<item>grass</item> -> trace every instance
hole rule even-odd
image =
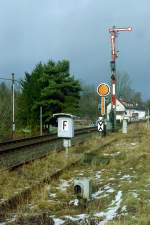
[[[101,220],[105,219],[105,216],[100,216],[96,218],[95,214],[108,211],[110,207],[114,207],[116,203],[114,201],[118,192],[122,193],[120,204],[116,211],[117,215],[110,221],[108,220],[107,225],[131,225],[135,224],[140,225],[150,225],[150,188],[150,163],[149,165],[150,157],[149,149],[150,143],[150,130],[143,124],[132,124],[129,129],[129,133],[125,135],[119,133],[102,139],[97,135],[94,136],[81,146],[73,147],[70,154],[74,157],[80,156],[84,151],[96,151],[96,157],[100,159],[105,156],[110,158],[110,162],[106,165],[100,161],[93,161],[89,164],[82,161],[76,166],[70,170],[64,172],[59,179],[53,181],[42,189],[32,193],[32,199],[25,205],[21,205],[14,213],[17,215],[26,215],[30,216],[39,213],[47,212],[60,218],[64,219],[65,214],[73,216],[83,213],[89,215],[92,220]],[[52,169],[56,170],[58,165],[60,166],[65,156],[55,154],[48,159],[37,162],[33,165],[28,167],[28,166],[21,170],[20,175],[28,179],[19,180],[22,186],[25,185],[24,181],[35,181],[51,171]],[[73,190],[73,179],[77,177],[83,177],[83,176],[91,178],[93,185],[93,192],[101,191],[98,197],[89,202],[85,209],[82,205],[78,207],[70,204],[70,200],[74,200],[76,197]],[[106,142],[111,140],[116,135],[119,140],[102,149],[99,147]],[[60,187],[63,181],[68,182],[68,186],[62,191]],[[8,184],[8,181],[2,178],[6,188]],[[98,179],[96,176],[100,171],[100,176]],[[5,177],[9,177],[8,173]]]
[[[49,176],[58,170],[62,168],[75,159],[76,159],[81,156],[79,155],[74,155],[73,153],[75,149],[73,146],[70,150],[72,153],[66,161],[66,156],[64,151],[58,153],[56,150],[58,147],[60,150],[60,142],[55,145],[53,144],[49,144],[45,145],[42,147],[37,147],[32,151],[31,149],[22,151],[18,151],[14,153],[6,155],[4,160],[4,157],[5,156],[1,156],[1,165],[3,161],[5,161],[6,162],[2,164],[8,165],[6,166],[13,164],[11,163],[16,163],[21,160],[22,161],[39,156],[43,154],[48,153],[48,155],[46,158],[34,161],[32,164],[25,165],[19,169],[13,172],[3,171],[5,172],[0,172],[0,202],[2,202],[7,199],[11,198],[14,195],[20,192],[25,188],[29,187],[35,183],[41,180],[45,177]],[[77,143],[78,148],[81,148],[79,144],[80,140],[76,140],[78,144]]]

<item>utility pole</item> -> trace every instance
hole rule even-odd
[[[15,75],[16,74],[12,73],[12,135],[13,139],[15,136]]]
[[[0,81],[1,80],[11,81],[12,85],[12,138],[16,137],[15,136],[16,127],[15,122],[15,82],[19,82],[18,83],[20,82],[17,80],[15,80],[15,75],[16,74],[12,73],[12,78],[8,78],[0,77]]]
[[[42,106],[40,106],[40,136],[44,135],[43,134],[43,130],[42,127],[43,127],[42,114]]]
[[[150,110],[148,108],[148,128],[149,128],[150,116]]]
[[[117,33],[125,31],[125,32],[128,31],[128,32],[132,31],[132,29],[131,27],[125,28],[117,28],[114,26],[108,30],[111,35],[111,43],[112,55],[112,59],[110,63],[111,65],[111,117],[110,115],[112,126],[112,130],[114,133],[116,126],[116,81],[117,83],[116,76],[116,60],[117,56],[116,47],[116,41]]]

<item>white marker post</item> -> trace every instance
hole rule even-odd
[[[104,122],[103,117],[99,117],[98,122],[98,131],[101,132],[104,130]]]
[[[123,121],[122,132],[123,134],[127,134],[128,130],[128,118],[125,116],[124,115]]]
[[[69,147],[71,147],[71,140],[69,139],[63,139],[63,145],[66,150],[66,155],[68,155],[69,151]],[[62,120],[62,131],[67,132],[68,132],[69,126],[68,120]]]

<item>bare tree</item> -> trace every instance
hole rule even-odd
[[[143,105],[143,102],[141,93],[139,91],[137,92],[133,89],[131,87],[132,82],[131,81],[130,76],[126,73],[122,74],[118,72],[117,75],[117,85],[116,89],[117,93],[117,97],[118,99],[120,98],[124,98],[126,101],[131,102],[135,105]]]

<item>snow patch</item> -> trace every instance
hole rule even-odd
[[[113,193],[115,190],[108,185],[104,187],[102,191],[102,189],[100,189],[96,192],[92,194],[92,198],[97,199],[99,199],[103,197],[107,197],[108,195],[106,194],[111,193]]]
[[[113,177],[108,180],[111,181],[112,181],[116,179],[114,178]]]
[[[81,215],[77,215],[73,217],[74,216],[65,216],[65,218],[70,220],[73,221],[86,220],[84,219],[88,218],[88,215],[86,214],[79,214]]]
[[[127,206],[123,206],[121,210],[122,213],[127,212]]]
[[[121,154],[120,152],[116,152],[112,153],[105,153],[102,155],[107,156],[113,156],[111,157],[116,156],[117,156]]]
[[[80,173],[79,176],[84,176],[84,173]]]
[[[101,171],[96,171],[95,177],[96,179],[100,179],[101,177]]]
[[[107,223],[109,221],[113,219],[117,216],[117,212],[120,207],[120,206],[122,199],[122,191],[118,191],[118,192],[115,197],[115,200],[112,201],[111,205],[107,210],[106,212],[102,212],[98,213],[95,214],[96,217],[105,217],[104,221],[100,222],[99,225],[103,225]]]
[[[121,211],[126,211],[127,210],[127,206],[123,206]]]
[[[79,204],[79,199],[73,199],[75,200],[71,200],[69,203],[69,205],[71,205],[78,206]]]
[[[47,195],[51,198],[56,198],[56,193],[50,193]]]
[[[121,177],[120,180],[125,180],[131,182],[133,182],[131,180],[133,176],[127,175],[125,175]]]
[[[136,143],[131,143],[132,146],[136,146],[138,144]]]
[[[62,191],[66,191],[67,189],[70,185],[70,181],[67,181],[62,179],[61,178],[59,187],[55,188],[61,190]]]
[[[109,189],[108,188],[106,192],[109,193],[113,193],[114,191],[114,189],[112,188]]]
[[[138,198],[138,194],[136,192],[132,192],[132,194],[134,198]]]
[[[115,199],[112,202],[109,208],[104,212],[100,212],[95,214],[94,216],[97,217],[102,217],[105,219],[99,223],[99,225],[103,225],[107,224],[107,222],[114,219],[117,215],[118,210],[120,207],[122,199],[122,191],[118,191],[117,195],[116,193]],[[85,214],[79,214],[81,215],[69,216],[64,216],[64,220],[57,218],[53,218],[55,223],[55,225],[61,225],[65,223],[66,219],[76,222],[78,221],[82,221],[89,218],[89,215]],[[121,212],[126,211],[126,206],[123,206]]]
[[[101,198],[101,196],[100,196],[103,192],[104,194],[104,190],[98,190],[98,191],[92,194],[92,198],[97,199]]]
[[[64,224],[65,221],[61,219],[57,218],[53,218],[55,225],[60,225]]]

